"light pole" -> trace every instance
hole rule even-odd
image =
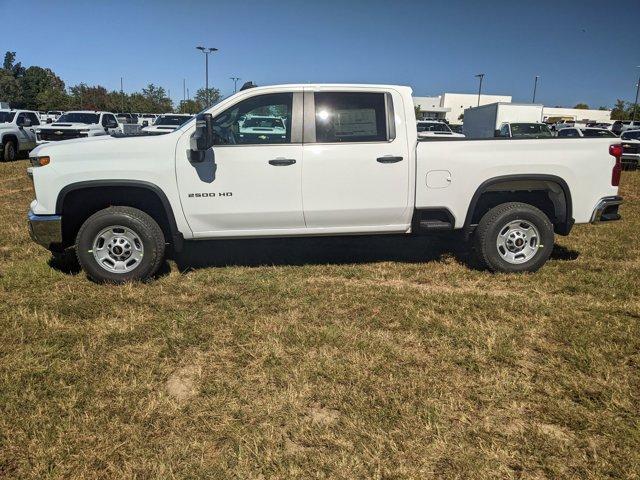
[[[636,95],[634,105],[633,116],[632,121],[636,122],[636,115],[638,100],[638,96],[640,89],[640,76],[639,76],[637,85],[636,86]],[[640,64],[639,66],[636,66],[636,68],[640,68]]]
[[[482,87],[483,79],[485,75],[484,73],[481,73],[474,76],[479,79],[478,100],[477,106],[480,106],[480,102],[481,96]]]
[[[535,77],[534,83],[534,87],[533,94],[532,103],[535,103],[536,94],[537,90],[538,79],[540,78],[537,74]]]
[[[237,91],[237,83],[240,79],[240,77],[230,77],[230,78],[234,83],[234,93],[238,92]]]
[[[121,112],[124,113],[124,102],[123,83],[123,77],[121,77],[121,87],[120,91],[121,95]]]
[[[207,107],[211,106],[210,105],[209,95],[208,78],[208,58],[209,54],[218,51],[218,49],[210,47],[211,48],[206,48],[198,45],[197,49],[202,51],[205,55],[205,72],[206,82],[205,87]]]

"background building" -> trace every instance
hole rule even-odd
[[[445,120],[451,124],[462,124],[464,110],[478,106],[478,94],[444,93],[437,96],[413,97],[414,105],[420,109],[418,115],[418,119],[430,119]],[[578,109],[558,107],[544,107],[542,120],[545,121],[549,119],[582,120],[596,122],[611,122],[611,110],[606,110]],[[512,95],[495,95],[481,94],[480,99],[480,106],[496,103],[512,103]]]

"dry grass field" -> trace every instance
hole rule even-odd
[[[0,166],[0,477],[21,479],[322,478],[339,479],[640,478],[640,173],[623,173],[624,221],[608,225],[576,227],[570,237],[558,237],[551,261],[536,275],[493,274],[468,268],[449,244],[421,238],[376,237],[227,241],[194,244],[178,262],[171,261],[153,283],[118,286],[99,286],[51,261],[49,253],[29,240],[24,219],[31,193],[24,160]]]

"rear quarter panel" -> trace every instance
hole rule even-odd
[[[427,142],[419,142],[417,149],[416,208],[445,207],[455,216],[455,228],[463,228],[472,197],[482,183],[492,178],[510,175],[553,175],[561,178],[568,184],[572,199],[572,215],[577,223],[588,223],[597,201],[603,197],[617,194],[619,188],[611,186],[611,176],[615,160],[608,152],[609,145],[619,143],[617,139],[569,139],[498,140],[474,140]],[[427,188],[426,178],[429,171],[445,171],[450,173],[451,182],[444,188]]]

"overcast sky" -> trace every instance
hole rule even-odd
[[[612,106],[617,98],[633,101],[640,67],[640,0],[598,1],[442,1],[312,0],[246,1],[116,1],[78,1],[0,0],[0,11],[3,16],[1,50],[13,50],[24,64],[51,67],[69,86],[81,82],[119,89],[122,75],[126,91],[137,90],[151,82],[171,90],[173,100],[182,100],[184,78],[192,93],[204,85],[204,57],[194,46],[201,45],[220,48],[210,61],[210,84],[220,88],[225,95],[233,91],[232,75],[262,85],[278,83],[336,82],[410,84],[416,96],[453,92],[477,92],[476,73],[485,72],[483,92],[514,95],[514,101],[531,101],[534,75],[541,75],[537,100],[548,105],[572,106],[583,101],[593,107]]]

